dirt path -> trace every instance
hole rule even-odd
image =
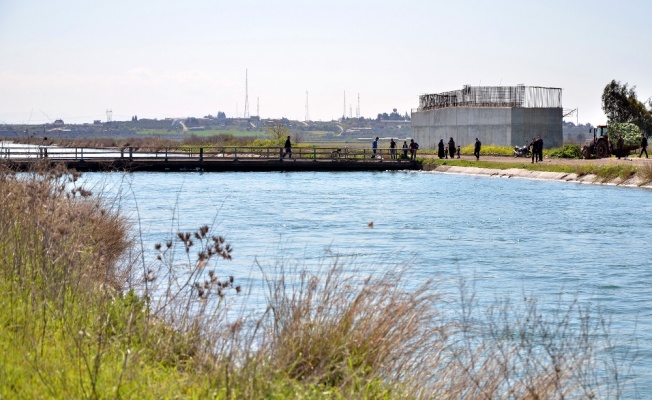
[[[591,174],[583,175],[578,175],[574,173],[535,171],[519,168],[519,163],[528,164],[532,162],[530,158],[518,158],[506,156],[481,156],[479,160],[500,163],[517,163],[506,169],[467,166],[463,167],[448,165],[424,165],[425,170],[434,172],[479,175],[496,177],[552,180],[590,184],[602,184],[623,186],[652,188],[652,183],[647,177],[636,174],[625,179],[616,177],[608,181]],[[600,159],[585,160],[581,159],[568,159],[546,158],[540,163],[547,165],[628,165],[638,167],[652,164],[652,158],[640,158],[636,157],[619,159],[615,157]],[[462,156],[461,159],[468,160],[475,160],[474,156]],[[439,158],[434,155],[425,155],[424,158]]]

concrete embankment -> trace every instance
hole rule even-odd
[[[652,189],[652,182],[647,182],[636,176],[630,178],[625,180],[618,178],[608,181],[604,181],[596,175],[590,174],[580,176],[574,173],[553,172],[541,171],[531,171],[523,169],[514,168],[506,169],[495,169],[472,167],[465,167],[442,165],[424,165],[423,170],[438,173],[463,174],[504,178],[516,178],[542,180],[550,180],[586,184],[595,184],[645,188]]]

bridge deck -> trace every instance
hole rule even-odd
[[[411,160],[399,157],[392,158],[387,149],[378,149],[376,154],[367,149],[356,150],[327,148],[295,149],[292,154],[293,158],[284,158],[278,148],[199,148],[192,151],[174,151],[167,149],[145,152],[138,152],[131,148],[108,149],[70,148],[53,148],[40,147],[25,149],[4,149],[0,157],[0,165],[5,165],[20,170],[27,170],[36,166],[50,168],[60,165],[80,171],[262,171],[359,171],[404,170],[418,169],[418,164]]]

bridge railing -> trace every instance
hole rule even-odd
[[[372,149],[358,148],[307,147],[293,147],[291,154],[286,154],[285,149],[277,147],[213,146],[186,148],[151,148],[143,149],[136,147],[104,148],[85,148],[81,147],[71,148],[48,146],[25,146],[23,147],[0,147],[0,158],[20,160],[29,159],[51,159],[73,161],[79,161],[90,159],[97,161],[104,160],[126,159],[135,160],[161,159],[169,161],[193,160],[197,161],[212,160],[262,160],[347,161],[409,161],[409,152],[404,158],[404,151],[398,148],[393,155],[389,149],[377,149],[375,153]]]

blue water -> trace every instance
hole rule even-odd
[[[562,295],[605,312],[611,319],[611,330],[619,344],[633,344],[637,350],[633,363],[634,390],[625,397],[652,398],[652,272],[647,242],[652,233],[647,216],[652,194],[650,190],[556,182],[415,172],[305,173],[90,173],[84,176],[86,185],[105,192],[109,199],[121,192],[119,205],[141,233],[146,249],[180,231],[192,231],[205,224],[212,226],[212,233],[224,235],[234,248],[233,261],[224,266],[228,273],[256,280],[256,264],[273,265],[280,259],[301,263],[319,262],[334,256],[353,257],[356,264],[368,267],[412,265],[407,280],[417,285],[427,278],[437,278],[454,282],[460,276],[473,281],[479,301],[491,302],[498,297],[520,298],[524,295],[537,297],[543,307],[556,305]]]

